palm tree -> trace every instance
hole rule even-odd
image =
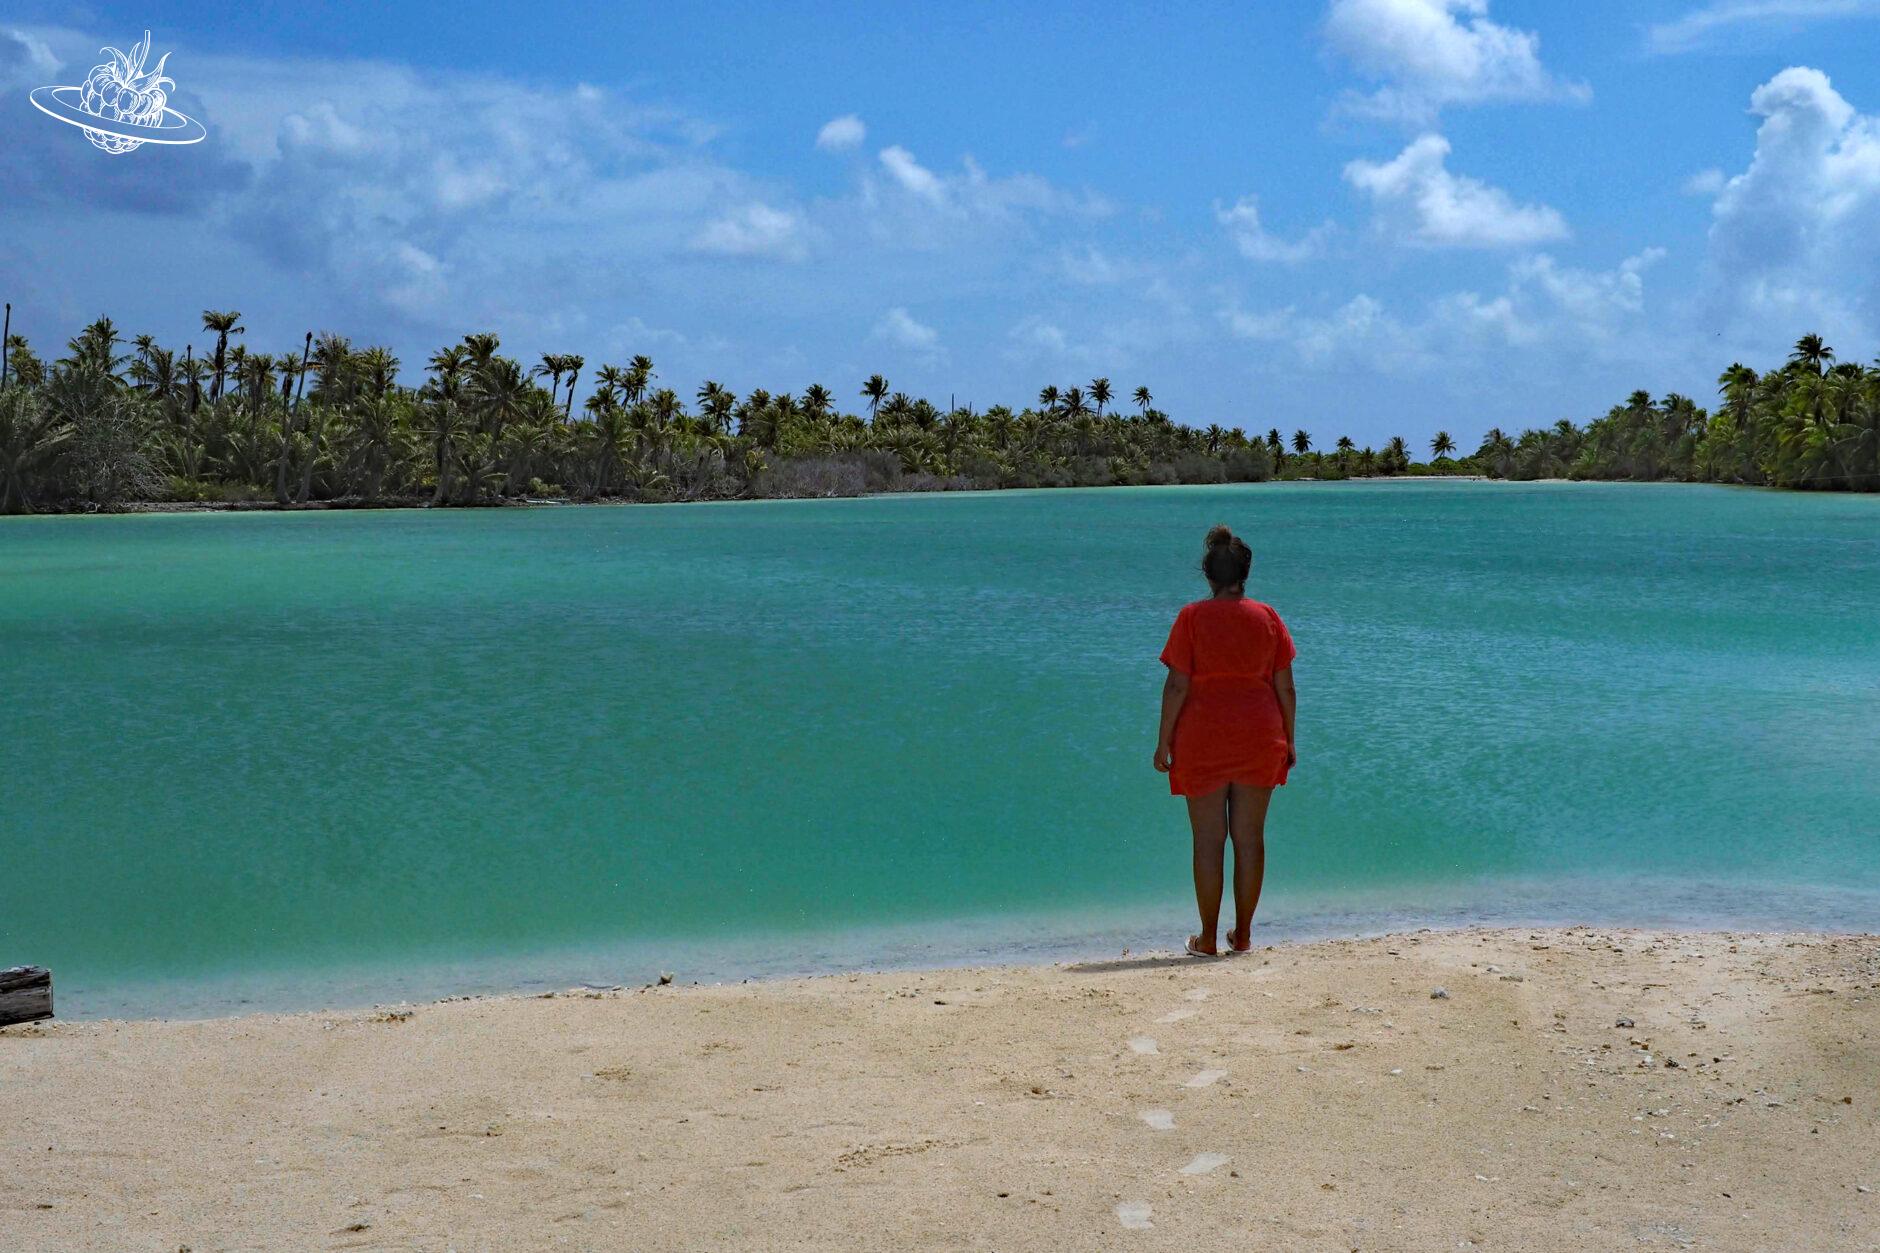
[[[94,321],[68,343],[69,356],[56,364],[69,371],[102,376],[116,376],[127,358],[115,350],[121,341],[110,318],[106,317]]]
[[[83,489],[93,503],[158,490],[148,473],[159,468],[194,491],[220,483],[236,487],[275,480],[278,500],[371,496],[414,490],[435,460],[435,504],[465,503],[527,489],[537,475],[588,494],[694,498],[751,491],[754,475],[799,459],[856,457],[865,449],[891,454],[904,473],[965,474],[989,483],[1138,481],[1154,465],[1193,456],[1234,457],[1248,450],[1273,471],[1295,462],[1353,473],[1405,471],[1412,457],[1402,436],[1375,451],[1338,438],[1336,459],[1313,452],[1310,434],[1181,425],[1156,408],[1147,386],[1132,389],[1141,415],[1120,415],[1108,379],[1039,390],[1036,408],[940,409],[874,376],[862,393],[871,402],[863,418],[844,414],[826,387],[811,385],[798,399],[757,389],[743,402],[715,381],[700,385],[694,419],[670,388],[654,388],[651,359],[601,367],[585,406],[594,423],[571,424],[582,363],[568,354],[544,353],[533,370],[502,354],[496,334],[474,334],[432,358],[424,385],[413,393],[399,386],[397,358],[381,347],[356,350],[338,334],[307,335],[301,354],[250,353],[237,313],[207,310],[210,354],[177,356],[148,334],[124,339],[108,318],[84,327],[63,359],[48,366],[5,327],[6,429],[0,436],[0,510],[34,508],[77,483],[75,447],[92,436],[72,415],[102,403],[113,426],[111,483]],[[1786,363],[1763,374],[1735,362],[1721,374],[1713,413],[1686,396],[1638,391],[1582,427],[1567,419],[1517,433],[1492,430],[1464,465],[1500,477],[1674,478],[1844,490],[1880,490],[1880,369],[1840,360],[1818,334],[1798,338]],[[1438,431],[1428,446],[1435,464],[1450,468],[1459,449],[1448,431]],[[20,409],[16,389],[35,398]]]
[[[547,375],[551,377],[550,395],[558,397],[560,379],[567,367],[565,354],[551,353],[544,353],[532,373],[538,376]],[[603,366],[603,374],[613,368]]]
[[[651,358],[643,354],[636,354],[630,361],[626,374],[625,389],[625,400],[628,405],[637,405],[643,398],[655,374]],[[574,358],[575,368],[579,369],[579,358]]]
[[[31,351],[27,339],[22,335],[8,333],[5,337],[4,351],[0,353],[13,381],[23,386],[39,386],[43,381],[43,365]]]
[[[869,402],[871,423],[874,420],[884,399],[889,393],[889,384],[885,377],[878,373],[870,376],[861,389],[861,393]]]
[[[1400,472],[1408,468],[1409,458],[1406,440],[1401,436],[1393,436],[1388,442],[1385,452],[1387,472]]]
[[[464,404],[476,417],[479,429],[499,441],[505,428],[522,417],[526,411],[526,397],[534,389],[522,372],[518,363],[509,357],[497,356],[473,366],[464,382],[463,393]]]
[[[1489,472],[1496,477],[1508,477],[1513,467],[1514,444],[1499,427],[1493,427],[1487,433],[1476,455],[1479,460],[1486,462]]]
[[[30,512],[32,505],[28,489],[35,475],[73,435],[73,429],[37,388],[15,386],[0,390],[0,513],[8,514]]]
[[[467,334],[463,338],[462,344],[471,364],[485,364],[495,355],[500,346],[500,340],[497,334],[484,332]]]
[[[833,402],[833,395],[828,388],[819,384],[813,384],[806,388],[802,407],[805,414],[819,421],[825,417]]]
[[[584,358],[577,354],[571,354],[564,359],[569,372],[569,390],[563,414],[564,422],[571,417],[572,404],[580,372],[585,363]]]
[[[400,432],[393,403],[381,389],[360,405],[346,434],[344,454],[350,471],[360,484],[362,497],[369,501],[378,500],[387,471],[397,453]]]
[[[284,506],[288,503],[287,475],[290,459],[295,447],[295,421],[307,374],[312,370],[310,365],[313,342],[313,332],[307,331],[304,336],[303,349],[298,362],[289,369],[284,366],[283,413],[280,425],[279,453],[276,461],[274,495],[276,504]],[[290,409],[287,398],[289,386],[295,387]]]
[[[229,335],[244,333],[245,328],[236,324],[242,315],[235,311],[222,312],[205,310],[202,314],[202,322],[204,329],[217,335],[217,339],[213,362],[213,382],[211,394],[211,400],[220,398],[226,365],[226,356]]]
[[[258,413],[271,393],[278,364],[272,354],[254,353],[246,356],[235,378],[247,397],[249,405]],[[157,349],[158,353],[154,360],[160,362],[168,355]]]
[[[357,389],[356,364],[349,340],[330,332],[324,332],[318,338],[312,354],[312,368],[320,380],[315,395],[330,405],[341,405],[350,401]]]
[[[1789,360],[1817,374],[1823,373],[1826,364],[1834,361],[1835,355],[1834,350],[1826,345],[1819,334],[1811,333],[1801,337],[1796,343]]]
[[[627,381],[627,371],[618,366],[604,363],[598,370],[595,378],[596,388],[583,407],[587,412],[592,413],[617,404],[626,391]],[[559,403],[558,380],[551,388],[549,396],[552,403]]]
[[[188,387],[188,411],[193,415],[199,407],[204,383],[209,379],[209,369],[207,363],[193,357],[193,345],[186,345],[186,353],[182,376]]]
[[[430,386],[433,396],[427,406],[433,440],[435,488],[431,503],[437,505],[444,503],[450,496],[450,467],[454,457],[454,445],[458,424],[457,392],[464,373],[470,363],[470,354],[466,345],[459,344],[434,353],[426,365],[433,376]]]
[[[734,394],[716,382],[708,380],[698,391],[697,399],[714,435],[728,431],[731,414],[737,402]]]

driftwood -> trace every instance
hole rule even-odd
[[[0,1027],[54,1017],[51,972],[40,967],[15,967],[0,970]]]

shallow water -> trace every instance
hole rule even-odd
[[[674,507],[0,519],[0,961],[49,964],[72,1015],[338,1003],[486,988],[636,981],[661,968],[704,979],[871,964],[1085,956],[1180,939],[1190,904],[1183,811],[1150,768],[1161,643],[1175,608],[1200,592],[1192,567],[1206,525],[1225,519],[1255,543],[1255,594],[1279,607],[1298,642],[1302,762],[1272,810],[1267,905],[1273,935],[1514,919],[1880,928],[1880,499],[1673,486],[1386,483],[1039,492]]]

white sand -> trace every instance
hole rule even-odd
[[[407,1019],[365,1012],[166,1022],[53,1024],[0,1031],[0,1247],[10,1250],[955,1248],[1880,1250],[1880,937],[1659,935],[1579,929],[1448,933],[1283,947],[1225,961],[1124,961],[1080,967],[936,972],[423,1005]],[[1131,1047],[1156,1022],[1156,1052]]]

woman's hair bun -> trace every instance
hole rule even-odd
[[[1217,588],[1228,587],[1244,583],[1250,571],[1252,560],[1251,548],[1224,524],[1212,527],[1207,534],[1201,568],[1209,582]]]

